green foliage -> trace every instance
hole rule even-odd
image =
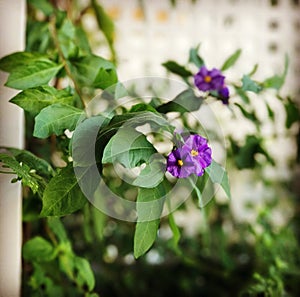
[[[43,179],[35,173],[35,170],[30,168],[27,164],[20,162],[17,161],[15,157],[7,155],[8,154],[1,153],[0,156],[0,162],[2,162],[2,168],[7,169],[5,168],[9,168],[13,171],[9,171],[5,170],[0,172],[15,174],[17,175],[17,178],[13,179],[12,182],[22,181],[23,186],[28,186],[33,192],[34,193],[38,192],[42,192],[45,185]]]
[[[285,57],[285,61],[283,73],[280,75],[275,75],[271,77],[266,79],[263,83],[263,86],[267,88],[273,88],[277,90],[280,90],[282,87],[285,81],[288,69],[289,61],[287,54]]]
[[[136,225],[134,237],[134,254],[135,258],[138,258],[148,251],[154,242],[156,238],[160,220],[159,218],[163,208],[164,197],[165,193],[165,188],[164,183],[160,183],[156,188],[150,189],[140,188],[137,198],[137,209],[138,221]]]
[[[162,64],[168,71],[178,75],[182,77],[188,77],[192,76],[192,73],[183,66],[178,64],[177,62],[173,61],[168,61]]]
[[[115,30],[113,21],[110,18],[101,5],[100,5],[94,0],[91,1],[93,8],[95,12],[97,22],[100,29],[104,34],[108,42],[108,44],[112,54],[112,59],[115,60],[115,54],[113,45],[114,41]]]
[[[213,160],[210,166],[205,169],[205,173],[206,172],[213,183],[217,183],[218,184],[222,187],[228,198],[231,198],[231,195],[229,181],[227,173],[223,167]]]
[[[46,138],[53,134],[58,135],[62,135],[67,128],[71,131],[74,130],[79,119],[84,112],[80,109],[76,108],[72,106],[60,103],[56,103],[41,110],[41,112],[36,116],[35,120],[35,124],[33,134],[35,137],[42,138]]]
[[[75,78],[77,82],[80,86],[87,86],[89,87],[105,89],[116,83],[117,83],[117,76],[114,64],[98,56],[92,55],[88,55],[90,56],[85,56],[70,60],[70,67]]]
[[[72,166],[67,166],[69,167],[62,168],[60,172],[55,176],[51,179],[46,188],[43,195],[43,207],[41,212],[41,216],[62,216],[73,212],[82,208],[87,201],[85,197],[80,190],[77,179],[76,178]]]
[[[227,59],[224,63],[221,68],[222,71],[224,71],[233,66],[236,62],[240,56],[242,51],[243,50],[239,49],[236,51],[229,57]]]
[[[38,236],[33,238],[26,242],[26,243],[23,247],[23,258],[29,261],[40,262],[47,262],[53,260],[56,256],[55,254],[53,245],[48,241],[41,237]]]
[[[186,112],[190,112],[198,110],[203,102],[204,98],[196,96],[193,91],[193,90],[189,89],[182,92],[176,96],[173,100],[166,103],[157,107],[157,111],[158,111],[162,113],[173,112],[179,112],[182,114]]]
[[[36,61],[25,66],[20,66],[13,71],[9,76],[7,81],[5,85],[12,88],[24,90],[30,88],[36,87],[41,85],[46,84],[55,76],[62,67],[62,65],[57,64],[49,60],[47,61]]]
[[[73,95],[66,90],[57,90],[56,88],[48,86],[39,86],[39,87],[28,89],[21,92],[11,99],[10,102],[14,103],[30,113],[36,115],[44,108],[55,103],[59,103],[71,105],[74,101]]]
[[[193,63],[194,64],[199,68],[204,65],[204,61],[198,54],[199,49],[200,45],[200,44],[194,48],[191,48],[189,52],[189,62]]]
[[[144,162],[147,162],[156,151],[152,144],[148,142],[145,136],[132,128],[127,127],[119,129],[117,133],[110,140],[105,148],[103,155],[102,162],[105,163],[110,163],[119,162],[127,168],[132,168],[140,165]]]
[[[251,91],[255,93],[259,93],[262,89],[263,88],[249,77],[251,76],[245,75],[244,75],[242,79],[242,84],[243,82],[242,89],[244,91]]]

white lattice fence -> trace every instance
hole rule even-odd
[[[230,77],[240,76],[241,74],[249,71],[254,64],[259,63],[258,78],[268,76],[282,70],[285,52],[289,55],[291,64],[286,85],[286,90],[293,93],[299,90],[300,62],[300,6],[299,1],[284,0],[276,1],[260,0],[202,0],[190,1],[178,0],[174,8],[169,0],[138,1],[126,0],[121,1],[115,0],[103,0],[101,1],[115,21],[117,26],[116,45],[119,61],[119,72],[122,80],[143,75],[165,75],[165,71],[160,64],[170,58],[185,63],[190,46],[201,43],[201,52],[210,67],[221,65],[225,58],[238,48],[244,49],[242,56]]]

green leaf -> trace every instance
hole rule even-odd
[[[74,100],[73,96],[68,91],[64,90],[57,90],[56,88],[48,86],[40,86],[40,87],[28,89],[21,92],[11,99],[10,102],[15,104],[34,115],[38,114],[42,109],[46,107],[55,103],[72,104]]]
[[[79,50],[79,54],[80,56],[93,54],[92,53],[88,38],[85,31],[82,27],[83,26],[78,26],[76,27],[75,38],[75,44],[78,46]]]
[[[168,216],[169,221],[169,225],[171,230],[173,234],[172,241],[172,246],[176,251],[178,248],[178,244],[181,236],[180,231],[175,221],[175,219],[173,213],[171,212]]]
[[[18,176],[18,180],[21,180],[23,185],[26,186],[30,187],[33,192],[34,193],[38,192],[38,190],[42,187],[43,183],[43,179],[40,177],[34,174],[29,167],[25,164],[20,163],[12,156],[10,156],[6,154],[0,154],[0,160],[3,164],[2,167],[9,167],[13,171],[12,173],[17,175]]]
[[[49,53],[49,50],[53,50],[54,48],[52,37],[49,28],[49,23],[46,21],[43,22],[39,21],[33,21],[29,19],[27,21],[27,25],[26,32],[27,30],[26,41],[26,51],[29,52]]]
[[[280,75],[275,75],[271,77],[266,79],[263,83],[263,86],[266,88],[273,88],[277,90],[280,90],[283,85],[285,81],[288,69],[289,61],[288,57],[289,56],[285,55],[285,61],[284,70],[282,74]]]
[[[43,199],[43,207],[41,212],[41,216],[62,216],[73,212],[82,208],[87,201],[87,200],[81,191],[79,187],[78,182],[73,169],[72,165],[70,165],[62,169],[56,176],[51,179],[44,192]]]
[[[73,134],[71,144],[70,151],[72,151],[73,164],[77,167],[86,167],[95,164],[95,155],[86,152],[91,152],[95,151],[95,143],[91,140],[96,140],[97,135],[100,128],[106,126],[107,118],[100,115],[96,116],[85,119],[79,123],[75,130]],[[102,145],[105,145],[105,143],[101,142]],[[99,153],[97,150],[97,156]]]
[[[246,118],[256,124],[260,123],[259,122],[258,118],[256,116],[254,111],[249,112],[241,105],[237,103],[234,103],[240,110],[245,118]]]
[[[95,285],[95,280],[93,272],[89,263],[86,259],[81,257],[75,256],[74,259],[74,266],[77,272],[77,275],[75,276],[75,280],[77,284],[82,288],[85,284],[90,292],[91,291],[92,291]]]
[[[44,108],[35,118],[35,123],[33,135],[39,138],[46,138],[53,134],[57,135],[61,135],[67,128],[72,132],[75,128],[77,123],[80,117],[83,113],[83,111],[77,108],[68,105],[57,103]]]
[[[104,163],[110,163],[119,162],[127,168],[132,168],[140,165],[144,162],[148,162],[152,155],[156,153],[156,151],[152,144],[147,141],[146,136],[132,128],[128,127],[121,127],[118,131],[111,139],[108,143],[104,150],[102,161]]]
[[[250,104],[250,100],[248,96],[245,91],[241,88],[236,86],[234,86],[236,91],[239,96],[243,101],[244,103],[249,104]]]
[[[198,54],[199,49],[200,45],[200,44],[194,48],[191,48],[189,52],[189,62],[192,62],[193,63],[199,68],[204,65],[204,61],[203,60]]]
[[[16,68],[9,76],[7,81],[5,85],[9,87],[22,90],[35,87],[46,84],[55,76],[62,67],[62,65],[59,65],[49,60],[50,61],[38,61],[31,64],[26,65]]]
[[[101,241],[103,240],[105,225],[106,227],[107,216],[96,208],[96,207],[91,206],[93,207],[91,209],[94,226],[94,228],[95,234],[98,240]]]
[[[178,64],[177,62],[173,61],[168,61],[162,64],[167,70],[184,78],[186,78],[192,76],[193,74],[183,66]]]
[[[72,70],[74,76],[79,85],[84,86],[88,86],[98,88],[105,89],[117,83],[117,75],[116,70],[114,64],[105,59],[98,56],[92,55],[81,57],[76,59],[72,59],[70,66]]]
[[[300,115],[299,113],[299,109],[296,103],[294,102],[289,98],[287,98],[287,100],[288,101],[284,102],[284,105],[286,113],[286,118],[285,125],[288,130],[292,125],[293,123],[298,122],[299,122]]]
[[[244,75],[242,79],[242,90],[245,91],[251,91],[255,93],[258,93],[264,88],[261,86],[256,82],[251,79],[248,75]]]
[[[154,242],[156,238],[160,220],[160,216],[162,212],[164,201],[165,190],[164,183],[160,183],[156,188],[148,189],[144,188],[140,188],[138,193],[137,200],[137,207],[138,221],[136,225],[134,237],[134,255],[136,259],[141,256],[147,252]]]
[[[135,105],[130,109],[130,112],[137,112],[144,111],[157,112],[156,109],[152,106],[148,104],[143,103],[139,103]]]
[[[49,217],[47,220],[48,225],[52,232],[54,233],[61,243],[63,242],[67,243],[69,242],[68,237],[65,230],[64,226],[59,217]]]
[[[36,262],[45,262],[53,260],[56,256],[54,249],[51,243],[43,238],[39,236],[38,236],[31,239],[24,244],[23,249],[23,255],[24,259]]]
[[[42,11],[46,16],[50,16],[54,11],[54,9],[52,5],[46,0],[28,0],[28,3],[32,5],[37,9]]]
[[[229,181],[227,173],[224,168],[219,165],[218,163],[213,160],[210,166],[205,169],[205,171],[209,176],[209,177],[213,183],[215,183],[220,184],[226,194],[229,199],[231,199],[231,195]]]
[[[268,103],[266,103],[266,105],[268,113],[269,118],[273,121],[274,121],[275,117],[274,111],[272,110]]]
[[[49,163],[46,160],[39,158],[30,152],[26,150],[24,150],[13,148],[5,148],[5,150],[9,151],[15,158],[19,163],[26,164],[31,170],[35,170],[37,174],[42,176],[46,176],[48,177],[53,175],[54,173],[53,169]]]
[[[19,68],[20,67],[25,67],[29,64],[32,64],[36,62],[49,62],[49,60],[47,56],[39,53],[25,52],[16,52],[2,58],[0,61],[0,69],[6,72],[13,72]]]
[[[88,261],[85,259],[81,257],[74,255],[72,251],[70,251],[61,255],[60,254],[59,261],[60,268],[79,288],[84,289],[85,285],[89,291],[92,291],[95,285],[95,280],[93,272]]]
[[[166,170],[165,159],[162,155],[158,154],[156,154],[151,156],[149,161],[145,168],[141,171],[140,175],[132,182],[132,185],[139,187],[148,188],[153,188],[160,184],[164,178],[164,177]]]
[[[224,71],[233,66],[236,62],[240,56],[242,51],[240,50],[242,49],[239,49],[236,51],[229,57],[228,58],[224,63],[221,68],[221,71]]]
[[[162,112],[160,113],[175,112],[179,112],[182,114],[186,112],[190,112],[198,110],[203,102],[203,97],[197,97],[192,89],[187,89],[177,95],[175,99],[157,107],[157,111]]]
[[[60,47],[64,57],[68,59],[73,57],[77,57],[78,53],[79,53],[79,49],[76,43],[75,42],[76,33],[76,29],[75,27],[69,19],[65,19],[60,27],[57,32],[57,35]]]
[[[114,59],[115,54],[113,46],[115,31],[114,23],[110,18],[101,5],[100,5],[94,0],[92,0],[92,6],[95,12],[96,17],[98,25],[100,29],[104,34],[107,40]]]

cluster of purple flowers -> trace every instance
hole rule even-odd
[[[204,169],[210,165],[212,161],[212,153],[211,149],[208,145],[206,139],[199,135],[195,134],[196,135],[190,135],[186,138],[184,138],[184,143],[183,143],[169,154],[167,160],[167,171],[171,173],[174,176],[180,178],[186,178],[192,174],[196,174],[198,176],[202,176],[204,173]]]
[[[226,77],[222,75],[221,71],[215,68],[211,69],[213,70],[209,70],[204,66],[202,66],[199,71],[194,77],[194,82],[196,86],[199,90],[204,91],[216,92],[216,96],[220,98],[224,104],[228,104],[229,96],[229,90],[224,81]]]

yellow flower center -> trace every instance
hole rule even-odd
[[[210,83],[212,79],[211,76],[208,75],[204,77],[204,81],[207,83]]]
[[[180,167],[183,166],[183,162],[180,158],[177,162]]]
[[[195,150],[191,150],[191,155],[194,156],[198,156],[198,151]]]

